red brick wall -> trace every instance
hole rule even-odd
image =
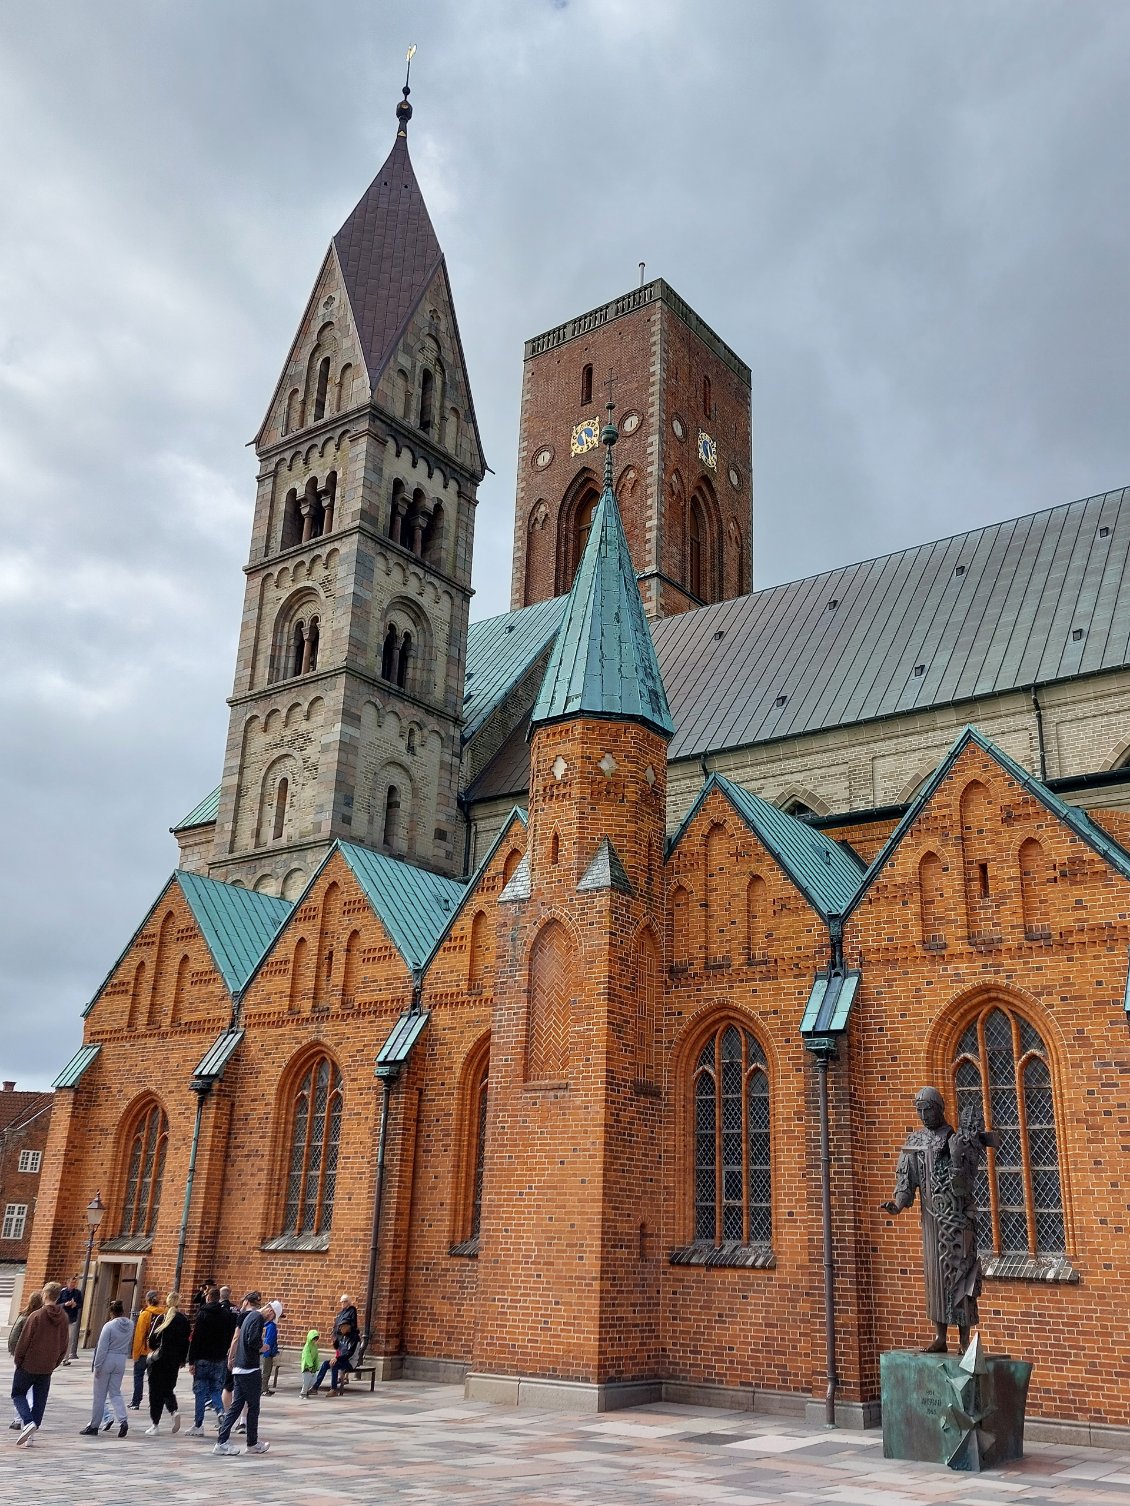
[[[32,1092],[7,1089],[0,1091],[0,1220],[9,1205],[26,1205],[27,1215],[23,1237],[16,1239],[0,1239],[0,1262],[22,1262],[27,1260],[49,1132],[53,1095],[48,1092]],[[33,1172],[19,1170],[21,1153],[40,1153],[40,1169]]]

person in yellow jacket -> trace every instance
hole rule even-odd
[[[133,1371],[133,1395],[129,1405],[132,1410],[139,1410],[142,1402],[149,1349],[149,1335],[155,1319],[163,1318],[165,1310],[159,1300],[159,1292],[150,1289],[146,1294],[146,1305],[138,1314],[135,1325],[132,1349]]]

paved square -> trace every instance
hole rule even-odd
[[[808,1502],[853,1506],[1107,1506],[1130,1502],[1130,1452],[1034,1444],[1018,1463],[983,1476],[958,1475],[943,1468],[883,1460],[880,1434],[831,1431],[782,1418],[663,1404],[580,1418],[464,1402],[461,1388],[409,1382],[390,1383],[339,1399],[301,1400],[292,1374],[285,1391],[265,1400],[260,1434],[272,1444],[265,1457],[218,1458],[211,1453],[213,1438],[144,1437],[148,1413],[131,1414],[128,1438],[78,1436],[89,1418],[90,1374],[82,1361],[56,1373],[43,1429],[27,1449],[16,1449],[14,1432],[0,1433],[0,1503],[40,1502],[48,1506],[135,1506],[139,1503],[231,1503],[235,1506],[340,1506],[341,1501],[465,1502],[472,1506],[701,1506],[804,1506]],[[191,1425],[191,1391],[183,1371],[177,1395]],[[4,1395],[10,1390],[10,1368],[0,1371]]]

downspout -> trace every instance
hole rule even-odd
[[[836,1057],[834,1043],[830,1040],[815,1056],[818,1080],[820,1145],[825,1337],[826,1345],[826,1372],[825,1421],[827,1426],[836,1426],[835,1402],[838,1379],[836,1364],[835,1277],[832,1214],[828,1073],[830,1061]],[[843,972],[843,917],[833,916],[830,920],[831,971]]]
[[[400,1072],[400,1065],[380,1072],[382,1095],[378,1137],[377,1167],[370,1241],[370,1252],[365,1301],[365,1312],[361,1343],[362,1356],[367,1353],[372,1331],[378,1274],[380,1224],[384,1193],[387,1137],[392,1086]],[[419,973],[414,973],[410,1013],[419,1013],[423,979]]]
[[[1034,710],[1038,744],[1039,777],[1042,782],[1046,782],[1047,776],[1046,751],[1042,708],[1038,696],[1038,688],[1034,683],[1031,689],[1031,702]]]
[[[195,1118],[185,1190],[183,1209],[180,1227],[172,1289],[179,1292],[183,1271],[187,1232],[204,1104],[213,1086],[213,1081],[193,1078],[191,1089],[197,1096]]]

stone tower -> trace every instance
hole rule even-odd
[[[616,397],[621,413],[616,492],[647,615],[653,619],[748,593],[752,588],[751,374],[749,368],[664,281],[656,280],[528,341],[525,346],[511,606],[516,609],[569,591],[600,493],[598,413],[610,367],[615,371]]]
[[[659,1231],[662,1191],[655,1147],[660,1138],[661,1098],[657,1045],[662,967],[666,750],[673,727],[613,490],[610,446],[606,480],[534,711],[527,853],[500,896],[499,961],[492,1031],[478,1286],[481,1306],[468,1393],[516,1400],[525,1377],[540,1376],[581,1388],[580,1406],[603,1406],[610,1387],[659,1375]]]
[[[465,650],[476,494],[485,467],[445,262],[408,155],[407,130],[412,111],[406,85],[392,151],[356,207],[333,238],[255,444],[260,469],[211,875],[293,898],[336,837],[349,838],[448,873],[458,870],[462,857],[457,800]]]

